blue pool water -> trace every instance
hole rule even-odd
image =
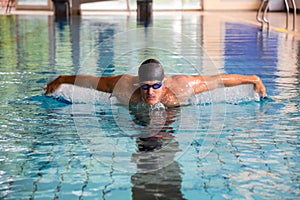
[[[242,22],[221,20],[220,24],[209,23],[212,18],[198,13],[178,15],[157,15],[153,20],[153,25],[145,28],[138,25],[134,16],[84,16],[65,22],[55,21],[52,16],[0,16],[0,94],[1,98],[0,131],[0,194],[2,199],[178,199],[298,199],[300,195],[300,162],[299,153],[300,103],[299,96],[300,42],[292,37],[271,30],[269,34],[259,31],[259,27]],[[111,75],[123,73],[135,73],[139,63],[149,57],[155,57],[162,61],[168,74],[182,73],[203,75],[225,73],[258,74],[264,82],[268,91],[268,98],[261,101],[253,97],[250,88],[238,88],[209,93],[204,96],[193,96],[191,105],[173,109],[136,112],[119,105],[112,96],[89,90],[66,88],[62,90],[70,101],[43,96],[43,89],[46,83],[61,74],[71,74],[84,73],[96,75]],[[144,137],[158,132],[161,137]]]

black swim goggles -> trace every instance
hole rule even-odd
[[[159,89],[162,85],[164,83],[160,82],[153,84],[154,85],[144,84],[146,83],[140,84],[140,88],[144,90],[149,90],[151,88],[155,89]]]

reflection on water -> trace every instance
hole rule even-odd
[[[137,173],[131,177],[131,183],[133,184],[132,189],[132,199],[184,199],[181,190],[181,186],[182,180],[180,167],[178,162],[175,161],[166,167],[156,171],[147,172],[143,173]],[[146,159],[142,162],[149,162],[151,159]]]
[[[181,150],[178,143],[173,135],[174,131],[176,131],[172,125],[178,115],[178,109],[169,109],[164,110],[145,112],[134,112],[135,117],[134,121],[144,127],[144,128],[140,136],[138,136],[136,140],[137,144],[137,152],[132,155],[132,160],[137,166],[137,173],[131,177],[131,183],[133,184],[132,191],[132,199],[161,199],[159,198],[168,199],[183,199],[183,195],[181,192],[182,172],[179,164],[175,159],[175,154]],[[163,126],[159,126],[162,120],[164,122]],[[159,122],[157,127],[155,121]]]

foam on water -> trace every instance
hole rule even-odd
[[[73,85],[67,84],[62,84],[55,92],[50,95],[50,97],[52,97],[61,101],[66,102],[64,101],[69,102],[75,104],[105,104],[110,103],[110,99],[111,95],[110,93],[101,92],[94,89],[89,88],[85,88]]]
[[[254,91],[252,84],[245,84],[231,87],[219,88],[197,94],[195,97],[190,99],[189,103],[196,104],[202,104],[223,102],[230,103],[239,103],[251,101],[259,101],[260,99],[259,95]],[[111,102],[117,103],[117,101],[111,101],[110,97],[112,97],[110,93],[101,92],[93,89],[88,88],[84,88],[77,86],[66,84],[62,84],[57,91],[50,95],[52,97],[61,101],[68,102],[75,104],[111,104]]]
[[[255,92],[253,84],[242,84],[244,85],[240,85],[231,87],[219,88],[212,90],[200,93],[196,95],[196,104],[216,103],[220,102],[233,103],[239,103],[251,101],[257,101],[261,100],[259,94]]]

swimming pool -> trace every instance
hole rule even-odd
[[[262,33],[257,26],[238,21],[221,20],[216,25],[208,22],[213,19],[197,12],[179,15],[159,15],[154,17],[152,27],[139,27],[134,16],[83,16],[79,18],[74,17],[70,23],[54,21],[52,16],[36,16],[22,15],[0,16],[1,21],[0,32],[0,79],[1,113],[0,127],[0,191],[3,199],[191,199],[297,199],[300,195],[299,129],[300,125],[299,74],[300,58],[299,41],[277,32]],[[269,98],[262,101],[250,100],[213,102],[194,104],[180,108],[163,110],[162,112],[134,113],[114,102],[112,98],[104,95],[80,93],[76,97],[78,101],[72,104],[43,96],[43,88],[48,81],[61,74],[87,73],[97,75],[109,75],[127,72],[134,73],[140,61],[149,56],[159,58],[166,68],[167,74],[184,73],[193,74],[238,73],[259,75],[265,83],[268,90]],[[164,137],[147,139],[142,135],[151,133],[159,130]],[[220,97],[228,94],[220,92]]]

